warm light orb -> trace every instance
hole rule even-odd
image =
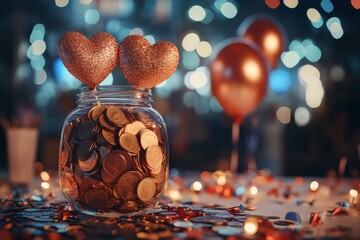
[[[254,196],[258,194],[258,188],[256,186],[252,186],[250,189],[250,193]]]
[[[50,176],[46,171],[42,171],[40,174],[41,179],[46,182],[50,180]]]
[[[291,119],[291,109],[289,107],[283,106],[281,107],[279,107],[276,112],[276,115],[278,119],[282,124],[286,124],[290,123]]]
[[[196,21],[196,22],[204,20],[206,16],[206,12],[204,8],[198,5],[193,5],[189,10],[188,14],[191,20]]]
[[[200,57],[205,58],[210,56],[212,52],[212,48],[209,42],[205,41],[201,41],[201,43],[200,41],[196,49],[196,50]]]
[[[191,52],[189,51],[194,51],[197,47],[200,42],[200,40],[199,36],[195,33],[189,33],[183,38],[182,42],[182,46],[185,50]]]
[[[250,218],[252,217],[248,218],[247,218],[244,223],[244,232],[249,235],[254,235],[258,230],[258,222],[256,218]]]
[[[354,189],[351,189],[349,192],[350,196],[354,198],[356,198],[358,195],[358,191]]]
[[[249,59],[249,60],[245,62],[243,66],[243,70],[244,74],[247,78],[248,79],[256,82],[259,78],[261,73],[260,67],[259,66],[255,60]]]
[[[50,188],[50,184],[47,182],[42,182],[41,185],[41,187],[45,189],[49,189]]]
[[[356,9],[360,9],[360,0],[351,0],[351,5]]]
[[[192,184],[191,188],[192,190],[197,191],[201,191],[203,186],[202,187],[202,183],[198,181],[196,181]]]
[[[279,45],[280,43],[278,38],[276,34],[272,33],[270,33],[266,35],[264,39],[264,46],[267,52],[273,53],[278,51]]]
[[[62,8],[67,6],[69,2],[69,0],[55,0],[55,2],[56,6]]]
[[[217,180],[216,179],[218,185],[222,186],[226,184],[227,180],[226,181],[226,176],[222,175],[218,177]]]
[[[310,190],[314,192],[318,190],[319,186],[319,183],[316,181],[312,181],[310,184]]]
[[[177,189],[169,189],[168,194],[169,198],[173,200],[174,201],[180,200],[181,199],[181,195],[179,190]]]

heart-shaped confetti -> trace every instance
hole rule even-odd
[[[107,33],[99,33],[93,36],[89,39],[77,32],[68,32],[61,37],[58,43],[58,53],[65,66],[69,71],[72,74],[78,79],[91,88],[95,88],[99,84],[109,75],[116,65],[118,60],[118,45],[114,37]]]
[[[129,83],[132,85],[147,88],[152,88],[169,78],[176,70],[179,60],[179,53],[177,47],[173,44],[169,42],[161,42],[151,45],[144,37],[136,35],[131,35],[124,39],[120,45],[119,50],[120,67]]]

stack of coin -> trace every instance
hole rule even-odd
[[[71,119],[64,126],[61,145],[60,158],[60,179],[61,187],[67,199],[76,206],[82,208],[99,212],[110,211],[125,213],[153,207],[162,195],[167,182],[168,170],[166,131],[161,119],[150,109],[130,107],[124,108],[113,106],[99,105],[93,107],[84,114]]]

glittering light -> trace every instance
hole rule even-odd
[[[309,123],[310,119],[310,114],[309,110],[303,107],[296,108],[294,116],[296,125],[302,127],[302,126],[306,126]]]
[[[184,52],[182,58],[182,62],[184,67],[188,70],[192,70],[196,69],[199,65],[200,63],[200,59],[198,55],[194,52]]]
[[[299,0],[285,0],[283,1],[285,6],[287,6],[287,7],[292,9],[297,7],[299,2],[297,1]]]
[[[85,12],[85,22],[88,24],[94,25],[94,24],[98,23],[98,22],[100,19],[100,14],[98,10],[96,9],[90,9]]]
[[[47,74],[45,70],[43,69],[38,69],[40,70],[36,70],[35,73],[34,81],[36,85],[40,85],[44,84],[47,79]]]
[[[135,28],[131,30],[129,34],[130,35],[138,35],[143,36],[144,34],[143,30],[140,28]]]
[[[316,181],[312,181],[310,184],[310,190],[314,192],[318,190],[319,186],[319,183]]]
[[[356,9],[360,9],[360,0],[351,0],[351,2],[352,6]]]
[[[250,191],[251,195],[255,196],[256,195],[258,194],[258,188],[256,186],[252,186],[251,188],[250,186]]]
[[[258,222],[256,218],[250,217],[246,219],[244,223],[244,232],[249,235],[254,235],[258,230]]]
[[[45,52],[46,48],[46,45],[45,41],[41,40],[37,40],[31,45],[33,45],[32,50],[33,50],[33,54],[37,55],[41,55]]]
[[[281,60],[286,67],[288,68],[292,68],[296,66],[299,62],[300,61],[300,57],[298,53],[294,51],[290,51],[288,52],[283,52],[281,55]]]
[[[191,185],[191,189],[194,191],[198,191],[197,192],[202,190],[203,186],[201,182],[197,181],[196,181]]]
[[[324,11],[328,13],[331,13],[333,11],[334,7],[331,1],[332,0],[322,0],[320,4]]]
[[[291,109],[289,107],[281,106],[283,107],[279,107],[276,112],[276,115],[278,119],[282,124],[286,124],[290,123],[291,117]]]
[[[42,182],[41,185],[41,187],[45,189],[49,189],[50,188],[50,184],[47,182]]]
[[[196,50],[200,57],[201,57],[205,58],[210,56],[212,52],[212,48],[209,42],[205,41],[201,41],[197,46]]]
[[[229,2],[226,2],[222,4],[220,10],[223,15],[227,18],[230,19],[234,18],[237,14],[238,12],[237,8],[233,3]]]
[[[333,66],[330,71],[330,75],[333,80],[336,81],[340,81],[344,79],[345,77],[345,71],[343,67],[338,65],[337,66]]]
[[[226,176],[224,175],[220,175],[216,180],[217,184],[221,186],[225,185],[227,181],[226,178]]]
[[[358,191],[354,189],[351,189],[349,192],[350,196],[354,198],[356,198],[358,195]]]
[[[284,93],[288,92],[292,84],[292,79],[290,73],[287,69],[275,69],[270,73],[269,80],[269,85],[270,89],[276,93]]]
[[[191,20],[198,22],[204,20],[206,16],[206,12],[204,8],[198,5],[194,5],[189,9],[188,14]]]
[[[183,38],[182,43],[182,47],[187,51],[194,51],[197,47],[200,42],[200,40],[199,36],[195,33],[189,33]]]
[[[265,0],[265,4],[270,8],[275,9],[280,5],[280,0]]]
[[[92,3],[92,0],[79,0],[81,4],[86,5],[88,5]]]
[[[69,0],[55,0],[55,2],[56,6],[62,8],[67,6],[69,2]]]
[[[46,182],[50,180],[50,176],[46,171],[42,171],[40,174],[41,179]]]

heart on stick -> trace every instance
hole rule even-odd
[[[77,32],[68,32],[60,38],[58,45],[58,52],[61,59],[66,68],[78,79],[92,89],[96,87],[99,84],[109,75],[116,65],[118,60],[118,45],[114,37],[107,33],[100,33],[96,34],[89,39]]]
[[[169,78],[176,70],[179,60],[179,53],[177,47],[173,44],[169,42],[161,42],[151,45],[144,37],[136,35],[131,35],[123,40],[119,47],[119,53],[120,67],[129,83],[132,85],[147,88],[152,88]]]

